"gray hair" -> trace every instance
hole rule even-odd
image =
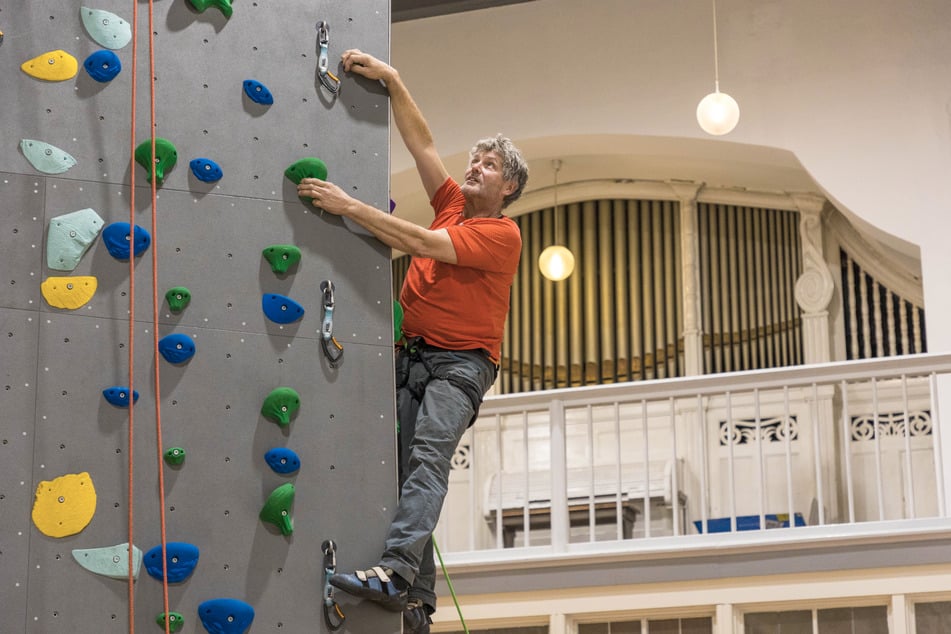
[[[511,140],[499,133],[494,137],[490,137],[477,141],[475,145],[470,151],[470,159],[477,153],[495,152],[501,159],[503,180],[516,182],[516,189],[504,198],[502,205],[503,209],[520,197],[528,180],[529,171],[528,166],[518,149]]]

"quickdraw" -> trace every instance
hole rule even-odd
[[[325,21],[319,21],[316,25],[318,36],[317,40],[318,52],[318,76],[321,83],[332,95],[336,96],[339,93],[340,81],[329,69],[328,55],[329,39],[329,23]]]
[[[321,344],[325,355],[329,361],[332,368],[336,368],[343,356],[343,346],[337,341],[333,335],[333,312],[335,303],[334,296],[334,286],[331,280],[326,280],[321,283],[320,287],[323,294],[324,315],[321,332]]]
[[[323,564],[325,577],[324,584],[324,604],[323,611],[325,623],[330,631],[338,631],[344,624],[346,617],[338,604],[334,601],[334,588],[330,585],[329,580],[335,573],[336,569],[336,543],[332,540],[325,540],[321,546],[324,556]]]

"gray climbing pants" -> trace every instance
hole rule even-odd
[[[452,351],[431,347],[420,341],[411,341],[396,353],[397,416],[399,427],[399,475],[401,488],[398,506],[387,536],[381,563],[410,583],[409,599],[419,599],[434,611],[436,605],[435,584],[436,569],[433,554],[432,533],[438,520],[447,491],[452,457],[463,434],[476,417],[484,395],[495,381],[497,369],[483,350]]]

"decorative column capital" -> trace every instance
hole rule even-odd
[[[798,193],[789,195],[800,212],[800,232],[803,262],[803,272],[795,284],[795,299],[804,312],[808,314],[819,313],[826,310],[834,293],[834,281],[823,256],[821,214],[827,199],[815,194],[805,193]]]

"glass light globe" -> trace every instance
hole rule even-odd
[[[740,114],[737,102],[728,94],[716,91],[704,97],[699,103],[697,109],[697,119],[700,126],[704,131],[712,135],[721,135],[726,134],[733,130],[738,122]]]
[[[575,263],[574,257],[570,250],[563,246],[558,245],[548,247],[541,252],[538,259],[539,268],[542,274],[548,279],[554,281],[560,281],[565,279],[570,276],[573,271]]]

